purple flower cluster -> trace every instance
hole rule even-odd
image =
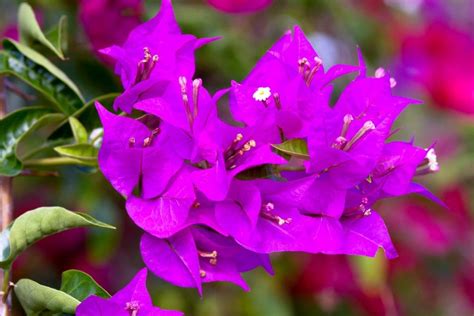
[[[170,1],[163,0],[161,11],[156,17],[133,30],[122,47],[114,46],[101,51],[116,59],[116,70],[126,90],[115,100],[114,108],[131,115],[114,115],[97,103],[97,107],[104,129],[104,136],[99,158],[101,171],[117,191],[126,198],[126,209],[133,221],[145,231],[140,247],[144,262],[154,274],[178,286],[197,288],[201,294],[203,282],[228,281],[248,289],[241,273],[260,266],[272,274],[269,253],[299,251],[314,253],[374,256],[381,247],[389,258],[397,256],[383,220],[371,207],[380,199],[416,193],[435,199],[425,188],[412,182],[413,177],[437,171],[438,165],[433,148],[423,149],[410,142],[390,141],[393,122],[404,108],[417,101],[392,95],[393,80],[381,67],[370,77],[359,53],[359,66],[337,65],[327,70],[299,27],[287,32],[261,59],[242,83],[232,82],[231,87],[211,96],[200,79],[194,79],[194,51],[211,40],[182,34],[175,20]],[[334,80],[351,73],[356,77],[342,91],[334,107],[330,103]],[[226,94],[233,119],[222,120],[218,115],[217,104]]]

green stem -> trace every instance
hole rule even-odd
[[[77,117],[78,116],[89,107],[95,103],[97,101],[101,101],[114,98],[120,95],[120,93],[116,92],[112,93],[111,93],[100,96],[92,99],[86,103],[79,109],[70,116],[75,117]]]
[[[100,96],[92,99],[83,105],[82,107],[72,114],[64,119],[62,122],[60,122],[56,129],[56,130],[60,128],[69,121],[69,117],[74,117],[76,118],[97,101],[101,101],[114,98],[120,95],[120,93],[114,92],[116,93],[111,93]]]
[[[27,168],[38,167],[53,166],[74,165],[83,164],[81,161],[74,159],[66,157],[53,157],[51,158],[35,159],[27,161],[24,162],[24,167]]]
[[[2,303],[4,303],[4,305],[7,301],[10,289],[10,269],[6,269],[5,271],[4,269],[4,276],[2,288],[2,294],[3,292],[2,299]]]
[[[32,150],[21,157],[22,162],[23,161],[27,160],[36,155],[42,152],[42,151],[49,150],[53,149],[55,147],[68,144],[69,143],[67,140],[61,139],[50,143],[46,146],[41,146]]]

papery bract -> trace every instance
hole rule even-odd
[[[191,174],[188,168],[184,168],[177,173],[168,186],[159,196],[152,199],[131,196],[126,203],[126,208],[129,215],[134,222],[140,227],[152,235],[163,238],[168,237],[177,232],[186,222],[188,215],[190,209],[194,203],[196,198],[192,184],[189,180]]]
[[[176,79],[180,76],[192,77],[195,68],[194,61],[194,51],[203,45],[215,39],[198,39],[191,35],[182,34],[175,19],[170,0],[163,0],[161,9],[155,17],[132,30],[124,44],[120,46],[115,45],[101,50],[102,53],[116,60],[116,73],[120,75],[125,92],[114,101],[114,108],[130,113],[134,103],[147,98],[160,95],[166,87],[168,80]]]
[[[160,124],[151,130],[143,123],[134,119],[112,114],[97,102],[96,106],[104,129],[104,135],[98,159],[100,169],[115,189],[127,198],[142,178],[142,190],[145,197],[155,197],[164,190],[170,179],[180,168],[183,163],[181,159],[176,159],[172,148],[170,135],[175,133],[173,127]]]

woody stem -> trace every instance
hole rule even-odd
[[[0,227],[2,231],[6,229],[12,220],[13,205],[12,190],[12,177],[0,177]],[[4,270],[0,272],[0,284],[7,284],[7,289],[4,285],[3,296],[0,302],[0,316],[10,315],[10,299],[8,298],[9,270]],[[6,91],[5,78],[0,75],[0,120],[6,115],[7,111],[6,102]]]

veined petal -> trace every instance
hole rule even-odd
[[[202,289],[198,255],[194,239],[188,228],[178,233],[167,239],[161,239],[145,233],[141,239],[140,248],[143,260],[149,269],[157,276],[173,284],[183,287],[196,287],[201,295]]]

